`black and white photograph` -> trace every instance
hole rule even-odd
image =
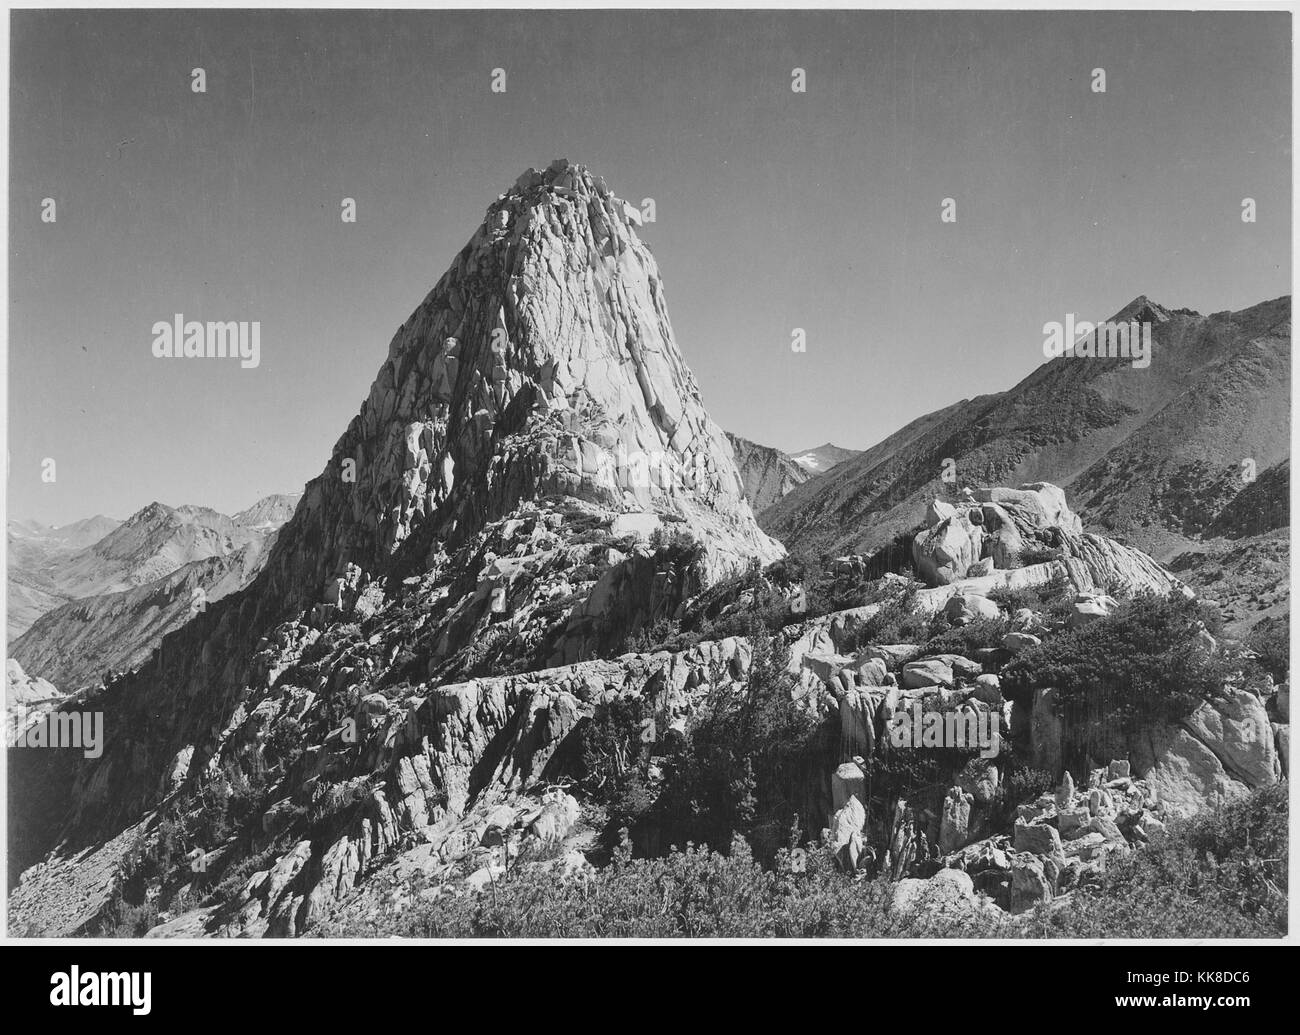
[[[5,933],[9,945],[183,948],[199,942],[789,944],[985,945],[1078,943],[1279,944],[1288,941],[1293,10],[1288,3],[1200,8],[432,8],[11,7],[7,12]],[[147,993],[68,954],[37,999],[147,1013]],[[1133,973],[1103,993],[1200,1011],[1170,973]],[[1227,949],[1215,958],[1204,1010],[1252,1005]]]

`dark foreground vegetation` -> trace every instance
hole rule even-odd
[[[1287,849],[1287,788],[1285,784],[1253,793],[1217,811],[1174,824],[1160,841],[1115,863],[1100,883],[1021,918],[998,918],[957,925],[921,911],[902,913],[891,907],[893,885],[883,880],[854,880],[836,869],[828,852],[816,845],[798,860],[783,848],[770,869],[762,866],[739,837],[726,855],[703,847],[674,850],[662,858],[634,859],[626,847],[616,852],[612,864],[583,878],[561,879],[542,869],[524,870],[499,880],[490,893],[468,897],[447,895],[419,904],[381,924],[328,925],[312,933],[319,936],[648,938],[653,937],[884,937],[1253,938],[1280,937],[1286,933]]]

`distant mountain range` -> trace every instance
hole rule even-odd
[[[793,551],[831,556],[872,551],[911,527],[928,499],[952,497],[962,486],[1010,485],[1046,480],[1065,487],[1086,524],[1169,563],[1191,551],[1212,565],[1222,550],[1205,546],[1223,531],[1220,517],[1253,482],[1288,483],[1290,382],[1290,297],[1280,297],[1240,311],[1202,315],[1187,309],[1168,309],[1141,295],[1110,319],[1116,323],[1136,320],[1152,326],[1152,360],[1145,370],[1122,358],[1059,357],[1044,363],[1009,391],[962,401],[920,417],[884,441],[789,492],[762,513],[760,524]],[[1254,535],[1289,526],[1286,491],[1274,491],[1267,512],[1254,511]],[[1183,576],[1204,588],[1194,569]]]
[[[858,453],[829,443],[791,456],[773,447],[762,445],[728,432],[727,437],[733,449],[735,463],[742,479],[745,496],[757,515],[795,488]]]
[[[212,601],[243,586],[258,570],[277,529],[291,516],[301,494],[281,494],[268,497],[233,516],[191,504],[174,508],[154,501],[122,522],[99,516],[56,528],[17,520],[8,526],[8,656],[19,661],[29,675],[48,680],[65,693],[97,680],[108,669],[122,670],[139,664],[165,634],[192,617],[192,601]]]
[[[97,542],[116,529],[122,522],[100,515],[59,527],[49,526],[33,521],[10,520],[7,531],[7,634],[10,642],[40,616],[69,599],[57,587],[61,565],[80,550]]]
[[[861,451],[842,448],[828,442],[816,447],[790,454],[790,459],[811,474],[822,474],[839,464],[858,455]]]
[[[732,446],[736,467],[741,476],[745,496],[756,514],[760,512],[812,476],[809,471],[775,448],[758,444],[728,432],[727,437]]]

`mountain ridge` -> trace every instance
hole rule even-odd
[[[1186,392],[1201,389],[1222,363],[1261,342],[1254,382],[1269,398],[1288,397],[1289,383],[1275,372],[1290,367],[1279,330],[1289,327],[1289,295],[1240,310],[1203,317],[1188,310],[1158,308],[1151,369],[1136,370],[1120,359],[1055,358],[1039,366],[1008,391],[977,397],[923,415],[880,444],[833,470],[822,480],[795,490],[764,513],[763,526],[789,545],[833,552],[867,552],[906,528],[919,500],[961,484],[1011,484],[1047,480],[1082,493],[1077,510],[1113,534],[1134,535],[1138,545],[1154,545],[1135,528],[1131,516],[1119,521],[1101,505],[1101,495],[1121,496],[1104,476],[1105,458]],[[1252,440],[1261,469],[1281,459],[1281,440],[1256,428]],[[1111,318],[1117,321],[1154,310],[1157,305],[1141,294]],[[954,460],[953,482],[944,482],[944,460]],[[1263,422],[1276,420],[1274,409],[1267,407]]]

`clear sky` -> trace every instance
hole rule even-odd
[[[234,511],[273,491],[295,491],[319,472],[385,358],[388,341],[476,228],[487,206],[526,168],[561,156],[591,166],[625,199],[655,198],[658,219],[642,231],[660,264],[677,338],[713,418],[730,431],[791,451],[829,441],[863,449],[925,411],[1010,386],[1042,361],[1042,325],[1072,312],[1103,319],[1139,294],[1206,313],[1244,307],[1290,291],[1290,15],[1283,13],[697,13],[15,12],[12,20],[9,516],[62,523],[99,512],[121,518],[154,499]],[[179,312],[188,319],[261,321],[261,364],[153,358],[151,327]],[[343,197],[357,199],[357,223],[340,221]],[[807,331],[807,353],[791,353],[792,328]],[[44,197],[57,199],[57,223],[40,221]],[[206,94],[191,92],[191,68],[205,68]],[[1257,223],[1241,222],[1242,198],[1256,199]],[[41,482],[42,458],[56,459],[57,482]],[[792,68],[806,69],[807,92],[791,91]],[[957,222],[940,222],[941,202],[955,198]],[[491,92],[492,69],[506,69],[506,93]],[[1106,69],[1106,93],[1091,91],[1095,67]]]

